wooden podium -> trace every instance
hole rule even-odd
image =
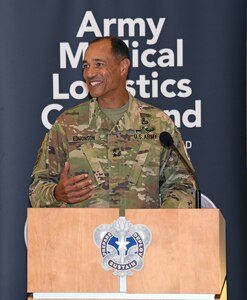
[[[152,231],[152,240],[145,253],[143,270],[133,272],[133,276],[122,277],[113,275],[111,271],[107,271],[102,268],[102,259],[99,249],[94,242],[93,237],[94,230],[101,224],[112,224],[119,216],[119,209],[73,208],[53,208],[49,209],[29,208],[28,213],[28,221],[27,242],[28,246],[27,269],[27,288],[30,295],[28,299],[142,299],[171,299],[192,300],[215,299],[226,300],[226,262],[225,239],[225,221],[218,209],[130,209],[126,210],[125,218],[133,224],[144,224]]]

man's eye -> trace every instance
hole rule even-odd
[[[96,68],[101,68],[105,66],[106,65],[102,62],[97,62],[95,65]]]
[[[82,67],[83,70],[88,68],[90,66],[87,64],[83,64]]]

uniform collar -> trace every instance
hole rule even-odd
[[[137,100],[129,93],[129,105],[128,109],[124,114],[123,116],[119,121],[117,125],[119,126],[119,130],[137,130],[139,129],[141,124],[140,111],[140,106]]]
[[[89,126],[96,129],[100,128],[106,130],[122,131],[125,130],[137,130],[139,129],[141,124],[140,111],[140,105],[138,101],[129,93],[129,105],[128,109],[124,114],[122,118],[115,124],[103,113],[99,106],[98,102],[96,98],[94,98],[90,100],[89,111]]]

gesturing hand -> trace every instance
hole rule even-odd
[[[70,167],[68,162],[65,162],[64,170],[63,171],[60,176],[60,179],[54,191],[55,197],[58,201],[62,201],[68,203],[77,203],[85,200],[91,197],[92,193],[91,192],[93,188],[92,184],[92,180],[88,180],[88,174],[82,174],[74,176],[69,178],[68,176],[69,168]]]

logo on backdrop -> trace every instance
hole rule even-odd
[[[162,101],[163,99],[170,100],[184,101],[184,99],[189,99],[188,108],[183,111],[177,109],[165,110],[165,112],[173,118],[177,127],[184,126],[188,128],[201,127],[201,99],[191,99],[192,91],[192,82],[190,78],[169,78],[169,72],[164,72],[164,69],[176,68],[180,70],[183,77],[184,77],[184,40],[180,38],[169,40],[166,36],[166,29],[169,25],[169,21],[165,17],[155,18],[151,17],[145,18],[139,17],[134,19],[129,17],[96,18],[93,11],[86,11],[82,17],[77,33],[74,33],[79,42],[72,46],[69,42],[64,41],[59,43],[59,65],[60,71],[52,74],[52,86],[53,100],[58,101],[71,100],[69,99],[83,100],[89,97],[88,90],[85,81],[81,78],[77,78],[72,82],[66,82],[63,78],[66,71],[81,68],[83,56],[88,46],[88,35],[91,39],[99,37],[113,35],[123,38],[127,45],[129,46],[132,58],[132,71],[139,70],[137,75],[131,74],[130,78],[127,82],[127,88],[133,95],[141,98],[141,100],[149,99]],[[63,110],[63,105],[56,103],[47,105],[43,110],[41,117],[43,125],[49,130],[52,125],[49,120],[49,114],[53,111],[59,112]]]
[[[111,224],[103,224],[97,227],[94,232],[94,240],[97,246],[99,247],[102,258],[102,267],[106,270],[113,270],[113,275],[122,276],[132,275],[134,270],[138,271],[142,269],[144,265],[144,258],[145,252],[151,241],[152,237],[151,232],[147,226],[141,224],[133,225],[123,217],[121,217]]]

